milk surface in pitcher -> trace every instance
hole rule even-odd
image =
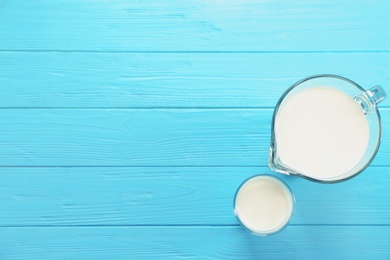
[[[347,172],[360,162],[364,155],[368,145],[369,139],[369,126],[361,107],[353,98],[343,92],[331,87],[320,86],[303,90],[288,97],[281,105],[275,119],[275,132],[277,147],[277,151],[280,161],[289,168],[295,171],[312,178],[320,180],[332,179]]]

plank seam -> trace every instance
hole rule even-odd
[[[119,225],[121,224],[115,225],[0,225],[0,228],[92,228],[90,227],[96,228],[119,227],[147,228],[148,227],[152,228],[167,227],[173,228],[190,227],[216,227],[214,228],[223,227],[240,227],[240,224],[235,224],[133,224],[125,225],[127,224]],[[390,226],[390,224],[289,224],[289,226],[303,227],[306,226],[314,226],[323,227],[321,226],[330,227],[385,227]]]
[[[276,107],[270,106],[264,106],[262,107],[0,107],[0,110],[271,110]],[[390,106],[380,106],[378,111],[390,109]]]
[[[5,165],[1,166],[0,164],[0,168],[268,168],[268,165],[45,165]],[[390,167],[390,165],[370,165],[369,168],[375,168]]]
[[[132,54],[130,53],[138,54],[136,53],[145,54],[207,54],[268,54],[302,54],[306,53],[321,54],[344,53],[346,54],[351,53],[389,53],[390,50],[338,50],[328,50],[322,51],[318,50],[308,51],[301,50],[293,51],[258,51],[254,50],[242,51],[205,51],[187,50],[171,51],[158,50],[152,51],[139,51],[117,50],[61,50],[39,49],[35,50],[31,49],[29,50],[7,49],[1,49],[0,52],[20,52],[43,53],[127,53]]]

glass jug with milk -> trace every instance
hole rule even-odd
[[[325,183],[334,183],[349,179],[361,172],[372,162],[379,148],[381,136],[381,120],[377,105],[387,96],[381,86],[375,86],[367,91],[351,80],[339,76],[326,74],[308,77],[296,83],[287,90],[278,101],[273,116],[270,151],[268,164],[273,171],[289,175],[296,175],[314,181]],[[242,183],[236,193],[233,206],[235,215],[242,226],[255,235],[265,236],[279,232],[288,224],[293,214],[295,203],[294,195],[286,183],[275,176],[263,174],[251,177]]]
[[[334,75],[316,75],[304,79],[296,83],[285,92],[277,103],[273,117],[271,141],[269,159],[269,166],[272,170],[289,175],[295,175],[323,183],[333,183],[349,179],[361,172],[372,162],[379,148],[381,136],[381,121],[379,112],[376,105],[385,98],[386,94],[380,86],[375,86],[367,91],[349,79]]]

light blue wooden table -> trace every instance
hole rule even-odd
[[[281,233],[265,238],[251,236],[240,227],[232,212],[233,195],[240,183],[249,176],[261,173],[271,173],[267,166],[272,111],[279,97],[294,82],[311,74],[330,73],[351,78],[366,88],[380,83],[390,94],[390,3],[386,1],[295,1],[251,0],[229,1],[215,0],[107,1],[78,0],[44,1],[0,0],[0,259],[348,259],[390,259],[390,97],[381,104],[384,133],[380,150],[374,162],[364,173],[346,183],[323,185],[292,177],[281,177],[289,184],[296,196],[296,210],[290,225]]]

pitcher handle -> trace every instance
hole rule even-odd
[[[385,91],[381,86],[377,85],[364,92],[363,94],[359,95],[358,95],[354,98],[361,106],[364,112],[364,114],[368,114],[370,112],[371,108],[376,108],[377,104],[384,100],[386,96],[386,92]]]
[[[386,92],[385,91],[381,86],[378,85],[371,88],[365,92],[370,99],[371,99],[373,103],[377,104],[384,100],[386,96]]]

